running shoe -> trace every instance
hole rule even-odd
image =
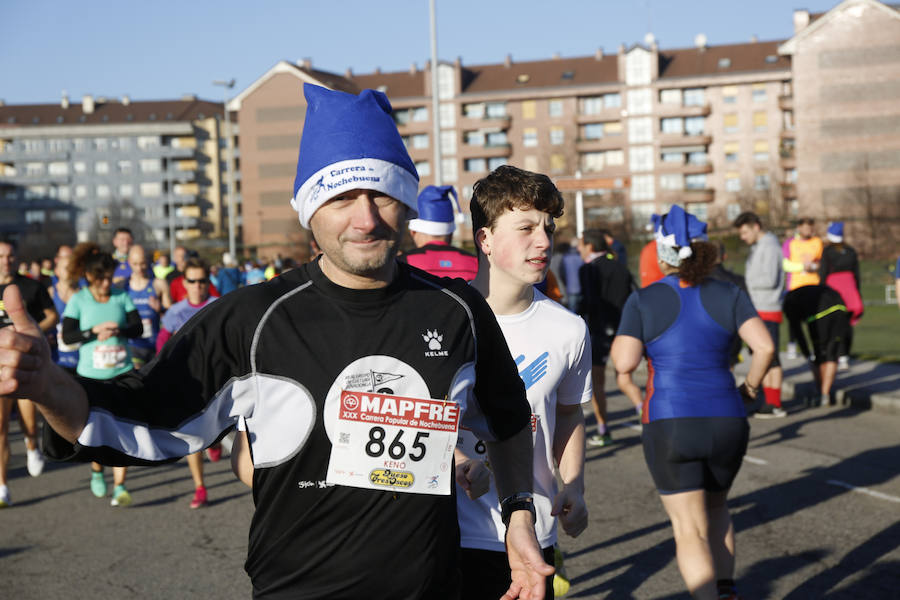
[[[222,453],[222,448],[221,444],[217,443],[207,449],[207,453],[208,457],[211,462],[217,462],[221,459]]]
[[[787,414],[783,408],[774,406],[774,405],[768,403],[764,403],[754,414],[754,417],[763,419],[784,418]]]
[[[602,434],[596,434],[587,439],[587,445],[595,447],[603,447],[611,445],[614,442],[609,432]]]
[[[839,371],[844,371],[849,370],[849,356],[845,355],[838,358],[838,367],[837,367]]]
[[[797,353],[798,348],[796,342],[788,342],[786,349],[786,358],[790,359],[794,359],[798,358],[798,351]]]
[[[208,502],[207,490],[206,490],[205,486],[200,486],[195,489],[195,494],[190,504],[190,509],[195,509],[206,506]]]
[[[0,509],[5,508],[11,505],[11,501],[10,496],[7,485],[0,485]]]
[[[113,506],[120,506],[124,507],[130,505],[132,502],[132,497],[123,484],[115,486],[112,499],[110,505]]]
[[[91,491],[95,497],[101,498],[106,496],[107,492],[107,485],[105,481],[104,474],[102,471],[92,471],[90,485]]]
[[[27,470],[30,476],[35,477],[39,476],[42,472],[45,465],[45,461],[40,450],[36,448],[34,450],[28,449],[26,453],[27,457],[26,464],[27,462]]]

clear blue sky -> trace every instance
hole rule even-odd
[[[65,89],[73,100],[87,93],[112,97],[128,94],[135,100],[176,98],[188,92],[213,101],[222,99],[222,89],[211,85],[212,80],[236,78],[235,95],[280,60],[312,59],[315,68],[343,73],[348,66],[358,73],[407,69],[414,60],[421,68],[430,55],[428,0],[258,0],[252,1],[210,0],[6,0],[0,22],[0,96],[8,104],[57,102]],[[791,37],[793,8],[821,12],[838,4],[838,0],[437,0],[439,59],[461,58],[464,64],[498,63],[509,53],[514,61],[593,54],[598,46],[612,54],[620,43],[639,43],[648,31],[654,33],[662,49],[691,46],[696,33],[705,33],[711,45],[748,41],[753,34],[766,41]]]

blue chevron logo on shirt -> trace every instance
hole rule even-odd
[[[539,381],[546,375],[548,368],[548,362],[549,352],[545,352],[518,373],[524,384],[526,390]],[[517,366],[524,362],[526,356],[520,355],[514,360]]]

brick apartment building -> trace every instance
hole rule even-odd
[[[128,97],[109,99],[85,96],[80,104],[72,103],[65,96],[59,104],[33,105],[0,105],[0,234],[17,238],[25,252],[48,254],[56,244],[90,240],[108,243],[116,226],[130,227],[138,240],[152,248],[168,249],[176,242],[199,247],[211,244],[226,245],[222,238],[227,235],[227,205],[223,205],[222,152],[224,141],[219,131],[223,105],[190,97],[168,101],[131,101]]]
[[[709,46],[701,34],[692,48],[660,49],[651,35],[640,44],[588,56],[519,62],[508,56],[503,63],[475,66],[463,65],[459,60],[437,64],[442,183],[453,183],[468,200],[473,183],[497,166],[508,163],[566,180],[578,173],[587,180],[599,176],[615,182],[610,189],[585,190],[586,221],[601,221],[624,233],[639,230],[653,212],[665,211],[675,201],[715,226],[726,227],[739,211],[753,209],[780,223],[800,214],[865,221],[865,216],[844,209],[869,202],[875,212],[893,210],[897,206],[900,67],[900,12],[874,0],[846,0],[825,14],[795,11],[795,36],[788,40]],[[288,204],[305,108],[301,84],[309,82],[351,92],[367,88],[382,89],[392,101],[396,120],[425,186],[434,180],[430,65],[398,72],[332,73],[314,69],[309,61],[280,62],[228,103],[240,121],[245,244],[265,255],[280,251],[303,256],[306,238]],[[867,166],[864,185],[858,170],[846,166],[861,159]]]

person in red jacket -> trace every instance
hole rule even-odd
[[[477,258],[473,255],[450,245],[455,226],[453,203],[458,201],[456,193],[452,186],[426,186],[419,195],[417,201],[419,217],[410,221],[408,226],[410,234],[417,248],[409,252],[402,257],[407,263],[437,276],[462,278],[467,281],[473,280],[477,272]]]

